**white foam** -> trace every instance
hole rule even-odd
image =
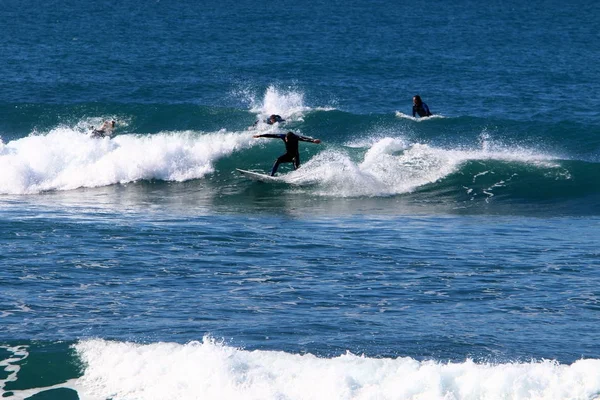
[[[251,99],[251,112],[256,113],[258,118],[261,122],[269,116],[273,114],[279,115],[288,121],[302,121],[305,114],[313,109],[305,105],[304,93],[295,88],[281,89],[271,85],[266,90],[262,98],[258,100],[254,98]]]
[[[556,167],[552,157],[526,149],[514,147],[509,148],[486,142],[483,147],[472,149],[448,149],[438,148],[425,144],[408,144],[403,138],[388,138],[376,139],[368,148],[361,161],[355,161],[345,152],[338,150],[327,150],[317,155],[303,165],[301,169],[282,176],[288,183],[300,185],[317,185],[316,193],[326,196],[340,197],[379,196],[388,196],[411,192],[417,188],[437,181],[455,172],[466,162],[474,160],[496,160],[527,163],[550,168]],[[367,143],[362,141],[361,146]]]
[[[309,354],[301,355],[275,351],[247,351],[219,344],[207,337],[202,341],[182,345],[171,343],[140,344],[94,340],[83,341],[74,346],[86,369],[81,377],[54,387],[65,387],[75,389],[82,400],[127,399],[136,400],[175,399],[217,399],[221,400],[238,399],[348,399],[444,399],[448,400],[471,399],[595,399],[600,392],[600,360],[580,360],[568,366],[547,360],[525,363],[482,364],[471,361],[448,363],[432,361],[418,361],[409,357],[395,358],[370,358],[349,353],[331,358],[320,358]],[[13,398],[20,399],[23,393],[15,390]]]
[[[445,116],[438,114],[434,114],[430,116],[426,117],[414,117],[410,115],[405,114],[399,111],[395,111],[395,116],[398,118],[407,119],[415,121],[425,121],[433,119],[437,119],[446,118]]]
[[[252,137],[246,133],[232,133],[224,131],[204,134],[193,132],[165,132],[153,135],[119,135],[112,139],[95,139],[81,133],[76,129],[60,127],[44,135],[34,135],[13,141],[0,146],[0,194],[14,194],[37,193],[50,190],[66,190],[84,187],[95,187],[148,179],[158,179],[170,181],[182,181],[201,178],[213,171],[213,165],[215,161],[236,151],[253,145]]]
[[[4,372],[8,372],[6,379],[0,379],[0,397],[4,397],[4,391],[6,383],[16,381],[18,378],[18,374],[20,370],[19,362],[21,362],[27,358],[29,354],[27,350],[27,346],[0,346],[0,349],[6,350],[7,352],[12,353],[12,356],[6,359],[0,361],[0,368],[3,368]]]

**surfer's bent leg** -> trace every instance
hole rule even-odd
[[[277,170],[280,163],[279,159],[281,158],[280,156],[275,162],[272,168],[270,176],[274,176]]]
[[[271,175],[272,176],[274,176],[277,170],[280,163],[282,163],[295,162],[293,157],[290,154],[286,153],[278,158],[272,168]]]

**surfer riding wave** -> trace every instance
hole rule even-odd
[[[318,144],[322,142],[318,139],[315,139],[308,137],[297,135],[290,131],[285,134],[258,134],[252,137],[257,138],[261,137],[283,139],[286,149],[286,153],[277,158],[272,168],[270,176],[274,176],[278,168],[281,163],[293,163],[295,170],[300,166],[299,143],[301,141]]]

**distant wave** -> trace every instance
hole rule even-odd
[[[203,341],[184,344],[166,343],[140,344],[99,340],[86,340],[74,345],[74,349],[84,368],[82,376],[55,386],[11,391],[13,399],[22,399],[51,389],[64,388],[75,390],[80,398],[85,400],[116,399],[305,399],[492,399],[500,398],[539,399],[597,399],[600,395],[600,360],[590,359],[580,360],[568,365],[549,360],[505,363],[479,363],[468,359],[463,362],[419,361],[409,357],[389,358],[372,358],[347,353],[333,358],[321,358],[310,354],[300,355],[277,351],[248,351],[226,346],[206,337]],[[8,349],[20,354],[14,360],[27,358],[26,349]],[[9,378],[17,381],[19,372],[16,366]]]

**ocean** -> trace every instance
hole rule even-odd
[[[225,0],[221,2],[101,0],[26,1],[4,0],[0,6],[0,353],[0,397],[18,400],[308,399],[385,400],[600,399],[600,274],[600,40],[600,3],[586,0],[492,1],[484,4],[470,0],[427,3],[358,0],[321,2]],[[239,174],[236,167],[266,174],[284,150],[283,140],[253,136],[290,132],[322,140],[320,144],[300,142],[300,169],[282,163],[275,183],[255,182]],[[427,118],[412,117],[412,97],[419,94],[435,115]],[[108,119],[117,121],[113,137],[93,138],[89,133]],[[263,121],[274,113],[286,120],[271,126]]]

